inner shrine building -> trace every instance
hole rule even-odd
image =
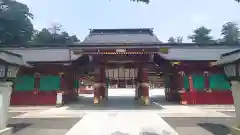
[[[78,89],[89,90],[93,92],[94,96],[93,102],[97,104],[108,97],[108,88],[132,88],[136,89],[135,100],[141,99],[145,105],[149,104],[149,89],[163,87],[165,90],[165,96],[167,101],[177,101],[182,104],[233,104],[230,82],[227,80],[222,67],[214,67],[214,63],[218,60],[221,54],[239,49],[238,45],[208,45],[186,44],[170,44],[162,43],[153,32],[153,29],[145,28],[140,29],[91,29],[87,37],[80,43],[72,45],[41,45],[17,47],[13,46],[2,46],[4,50],[22,55],[23,57],[32,67],[28,68],[24,67],[18,72],[18,76],[15,82],[11,99],[11,104],[16,105],[43,105],[56,104],[57,93],[63,93],[63,99],[65,103],[74,101],[78,95]]]

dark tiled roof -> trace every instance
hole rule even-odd
[[[199,61],[210,60],[210,61],[219,59],[221,54],[222,54],[233,51],[239,49],[239,47],[229,47],[231,46],[225,47],[214,46],[212,47],[197,47],[191,46],[193,47],[171,47],[169,48],[169,52],[170,53],[166,54],[159,53],[162,57],[168,60],[176,60],[183,61],[187,60],[192,61]],[[73,49],[67,48],[44,48],[38,47],[40,48],[22,48],[8,49],[4,49],[10,52],[22,55],[24,60],[28,62],[39,62],[43,61],[52,62],[65,61],[69,61],[74,60],[81,56],[82,55],[75,55],[70,51]],[[81,49],[81,48],[82,47],[78,48]]]
[[[123,44],[134,43],[145,44],[150,43],[152,44],[157,43],[155,44],[161,43],[161,42],[153,32],[153,29],[143,28],[145,29],[92,29],[89,34],[81,44],[117,44],[121,43]]]
[[[21,55],[6,51],[2,51],[1,49],[0,54],[0,60],[2,60],[9,64],[11,64],[21,66],[29,66],[24,60],[22,56]]]
[[[22,55],[23,59],[28,62],[51,62],[66,61],[70,61],[70,53],[69,49],[52,49],[34,48],[18,48],[14,49],[6,49],[7,51],[21,55]]]
[[[213,47],[190,47],[184,48],[186,47],[173,48],[169,49],[169,50],[168,54],[159,54],[164,58],[170,60],[181,60],[198,61],[211,60],[216,61],[214,60],[219,60],[221,55],[228,52],[234,51],[240,48],[238,47],[220,47],[217,46]]]

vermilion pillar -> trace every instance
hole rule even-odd
[[[205,91],[209,91],[210,90],[209,81],[209,72],[205,71],[204,74],[204,83]]]
[[[35,73],[35,77],[34,88],[34,95],[37,95],[39,93],[40,81],[40,73]]]
[[[106,92],[107,94],[106,89],[106,77],[105,68],[106,67],[102,66],[100,68],[100,89],[99,87],[100,91],[100,98],[102,99],[106,99]]]
[[[196,104],[196,91],[194,89],[193,80],[192,75],[189,75],[188,79],[189,77],[189,89],[190,93],[191,97],[190,95],[191,99],[189,103],[190,104]]]
[[[137,75],[138,80],[137,84],[136,91],[135,99],[140,99],[141,97],[141,101],[142,99],[144,105],[149,105],[149,90],[148,75],[148,71],[145,69],[141,67],[140,67],[138,71],[138,77]]]
[[[141,72],[141,78],[140,89],[141,93],[140,91],[143,100],[143,104],[145,105],[149,105],[149,86],[148,77],[148,73],[147,69],[142,69]]]
[[[142,68],[140,68],[142,67],[138,68],[136,81],[136,85],[135,96],[135,100],[137,100],[141,98],[141,94],[140,87],[141,77],[142,75],[141,74]]]
[[[98,104],[100,101],[100,79],[99,74],[95,72],[95,77],[94,75],[95,82],[93,86],[94,90],[94,104]]]
[[[94,104],[96,104],[100,103],[101,99],[104,99],[106,96],[106,78],[105,69],[102,65],[101,67],[95,69],[95,83],[93,87],[94,87]]]
[[[181,71],[179,72],[180,76],[180,81],[179,79],[180,83],[180,90],[185,91],[184,82],[185,72],[183,71]]]

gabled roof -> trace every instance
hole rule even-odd
[[[88,45],[95,44],[129,44],[127,43],[134,44],[157,44],[161,43],[161,42],[153,32],[153,29],[147,28],[142,28],[140,29],[94,29],[90,30],[90,31],[89,35],[85,38],[81,44],[90,44]]]
[[[220,59],[218,60],[216,64],[218,65],[222,65],[234,62],[240,60],[240,49],[233,51],[231,51],[227,52],[221,55]]]
[[[220,56],[225,53],[233,51],[240,49],[240,47],[234,46],[227,46],[223,47],[219,46],[205,47],[204,46],[200,47],[194,47],[196,46],[190,47],[186,47],[180,46],[182,47],[174,47],[170,48],[168,54],[164,54],[160,53],[158,54],[160,55],[165,59],[170,60],[195,61],[214,61],[219,60]]]

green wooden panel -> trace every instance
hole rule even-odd
[[[109,88],[110,84],[110,80],[108,79],[106,79],[106,88]]]
[[[32,75],[24,75],[22,76],[18,76],[15,81],[15,90],[18,91],[33,91],[34,89],[35,77]]]
[[[205,86],[205,77],[202,75],[194,75],[192,76],[193,82],[193,87],[197,90],[204,90]]]
[[[59,90],[60,88],[60,77],[58,76],[41,76],[40,79],[40,85],[39,90],[42,91],[52,91]]]
[[[184,76],[184,87],[185,89],[189,89],[189,80],[188,76]]]
[[[169,88],[170,86],[170,77],[168,76],[164,76],[164,82],[165,88]]]
[[[74,80],[74,88],[79,88],[79,80]]]
[[[228,80],[226,80],[226,76],[223,74],[213,74],[215,75],[210,75],[209,78],[209,84],[210,88],[214,90],[214,89],[217,90],[227,90],[231,89],[231,88],[230,84]]]

